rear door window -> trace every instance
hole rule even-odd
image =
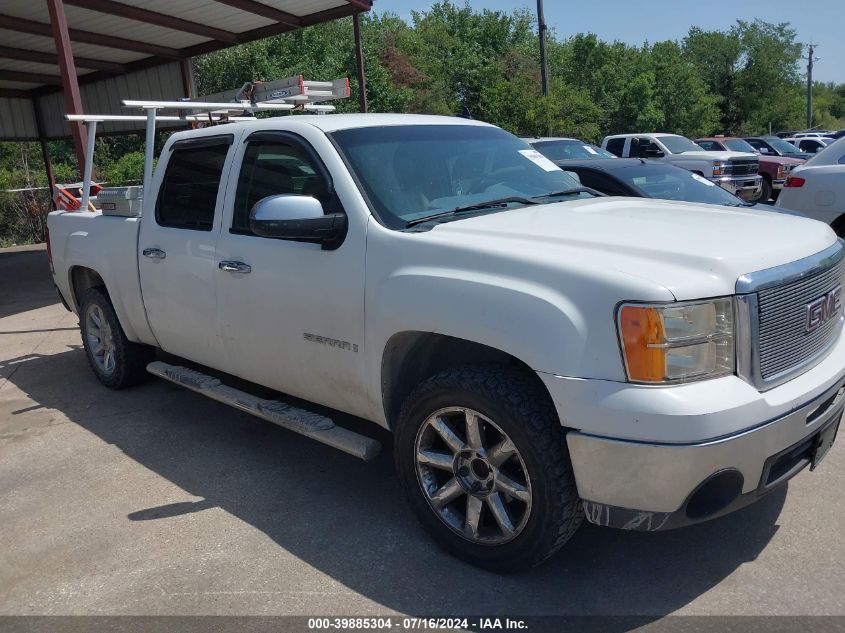
[[[156,221],[161,226],[185,229],[208,231],[212,229],[220,184],[224,165],[231,142],[231,135],[217,139],[202,139],[200,143],[174,144],[166,169],[156,206]]]
[[[606,146],[606,149],[617,156],[621,157],[624,150],[625,138],[614,138],[609,140]]]

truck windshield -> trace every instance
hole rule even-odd
[[[360,184],[379,220],[390,228],[404,228],[418,219],[493,200],[540,197],[553,192],[576,190],[570,197],[592,197],[590,193],[582,191],[578,182],[526,143],[499,128],[474,125],[403,125],[346,129],[329,134]],[[521,206],[516,202],[481,208],[476,213],[495,213]],[[453,219],[468,216],[455,214]]]
[[[792,144],[782,139],[774,137],[776,138],[767,138],[766,142],[778,152],[781,154],[786,155],[801,154],[801,152]]]
[[[671,135],[669,136],[662,136],[658,137],[659,141],[668,148],[670,152],[674,154],[697,151],[697,152],[706,151],[690,140],[684,137],[675,135]]]
[[[724,140],[724,144],[729,150],[740,152],[757,153],[757,150],[751,145],[743,139],[730,139],[725,141]]]
[[[531,143],[535,148],[552,161],[578,159],[609,158],[615,158],[615,155],[597,146],[579,140],[561,139],[563,140],[545,141],[536,141]]]

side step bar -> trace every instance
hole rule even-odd
[[[381,444],[376,440],[338,426],[330,419],[322,415],[288,405],[279,401],[263,399],[223,384],[219,379],[188,368],[157,361],[147,365],[147,371],[154,375],[275,424],[333,447],[368,462],[376,457],[381,449]]]

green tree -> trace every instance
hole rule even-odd
[[[706,85],[694,66],[685,58],[681,47],[676,41],[655,43],[647,53],[654,75],[654,102],[662,117],[661,127],[662,131],[688,135],[693,137],[711,134],[717,130],[719,121],[719,112],[716,99],[708,90]]]

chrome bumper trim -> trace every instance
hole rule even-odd
[[[831,388],[782,417],[733,435],[696,444],[674,445],[639,442],[596,436],[575,431],[566,435],[579,495],[585,502],[604,506],[631,509],[643,512],[673,513],[680,509],[693,491],[713,474],[726,469],[736,469],[743,477],[742,495],[758,489],[766,460],[783,450],[810,437],[841,413],[845,398],[845,371]],[[822,414],[817,410],[824,405]]]

